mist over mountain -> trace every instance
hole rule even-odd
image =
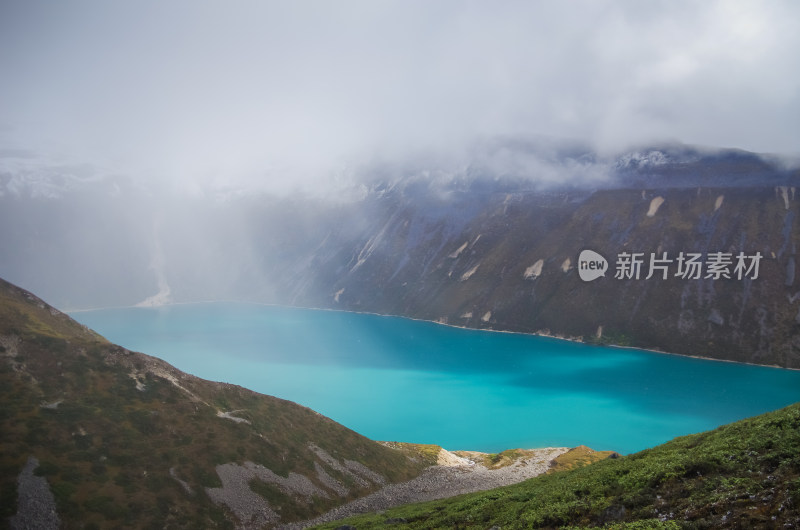
[[[270,192],[241,186],[196,191],[143,185],[141,180],[91,167],[48,164],[28,153],[4,152],[0,183],[0,243],[6,251],[0,257],[0,270],[6,278],[42,293],[64,309],[228,299],[384,313],[440,321],[463,326],[551,334],[655,348],[673,352],[798,367],[797,327],[800,323],[796,269],[799,170],[789,160],[739,150],[701,148],[672,143],[605,155],[578,143],[498,138],[476,143],[464,159],[429,155],[392,163],[375,161],[346,169],[323,191]],[[674,258],[681,252],[759,252],[764,256],[758,280],[721,279],[615,280],[613,258],[625,250],[646,253],[667,252]],[[611,274],[591,285],[577,279],[578,254],[588,247],[611,259]]]
[[[511,234],[531,234],[518,248],[532,252],[544,230],[554,233],[596,191],[792,186],[797,176],[800,130],[796,51],[800,45],[800,18],[795,1],[642,4],[577,0],[569,4],[508,1],[500,7],[471,2],[349,2],[342,4],[247,2],[234,6],[196,0],[93,6],[79,0],[57,4],[33,0],[0,4],[0,98],[0,273],[65,308],[226,298],[389,311],[390,307],[352,299],[356,285],[381,285],[375,296],[429,275],[464,243],[486,245],[494,213],[520,201],[531,214],[492,225],[495,245]],[[491,270],[485,258],[474,274],[496,274],[528,257],[508,255],[510,261]],[[390,309],[397,314],[417,314],[422,305],[409,299]],[[453,318],[447,308],[425,304],[425,318]],[[580,236],[575,228],[558,236],[565,242]],[[387,261],[380,271],[371,269],[378,257]],[[409,222],[409,234],[393,228]]]
[[[156,359],[112,345],[58,311],[225,300],[395,315],[469,328],[539,334],[577,341],[800,369],[800,68],[800,3],[792,0],[691,1],[581,0],[562,2],[439,0],[299,2],[189,0],[117,2],[25,0],[0,2],[0,373],[1,519],[13,526],[37,525],[28,508],[40,500],[40,524],[107,527],[260,527],[305,520],[419,474],[442,455],[438,446],[379,445],[307,409],[230,385],[199,380]],[[542,526],[632,524],[765,527],[798,523],[797,406],[572,474],[481,496],[374,516],[374,524]],[[522,455],[509,451],[484,457],[494,464]],[[725,380],[733,392],[746,392],[751,383]],[[561,463],[589,463],[581,449]],[[453,487],[422,481],[426,492]]]

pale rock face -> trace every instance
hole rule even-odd
[[[437,456],[437,465],[441,466],[452,467],[470,466],[474,465],[474,462],[468,459],[459,456],[442,448]]]
[[[136,307],[158,307],[166,305],[171,302],[171,291],[164,276],[160,274],[158,278],[159,292],[136,304]]]
[[[484,322],[489,322],[492,316],[492,312],[491,311],[487,311],[483,316],[481,319]]]
[[[477,264],[472,268],[466,272],[461,276],[460,281],[465,281],[467,280],[476,272],[480,265],[480,264],[481,263]]]
[[[568,256],[564,261],[561,266],[561,268],[562,272],[566,273],[570,271],[571,269],[571,260]]]
[[[218,411],[217,413],[217,417],[228,419],[237,423],[243,423],[250,424],[250,422],[246,419],[235,416],[234,417],[234,413],[241,412],[241,410],[234,411],[226,411],[228,412]]]
[[[778,190],[784,202],[785,208],[787,210],[789,210],[790,206],[789,201],[789,188],[786,186],[779,186]]]
[[[654,217],[660,207],[665,201],[664,197],[658,196],[651,200],[648,212],[647,213],[647,217]]]
[[[524,277],[526,279],[534,279],[540,276],[542,272],[543,264],[543,259],[539,259],[539,260],[525,270]]]
[[[719,195],[716,200],[715,203],[714,211],[715,211],[719,210],[723,203],[724,199],[724,195]]]
[[[462,245],[448,256],[449,258],[454,259],[458,258],[461,253],[465,250],[468,244],[468,242],[464,242]]]

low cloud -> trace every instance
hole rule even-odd
[[[800,6],[794,2],[572,2],[568,3],[392,2],[176,2],[96,3],[77,0],[55,4],[37,0],[0,6],[0,74],[5,81],[0,88],[0,140],[4,146],[64,153],[78,161],[94,161],[158,183],[189,190],[247,185],[284,190],[320,186],[365,160],[400,160],[422,152],[457,158],[478,138],[544,136],[578,139],[609,153],[624,146],[667,139],[760,151],[796,154],[800,139],[800,73],[794,64],[800,44]],[[558,177],[540,154],[511,158],[498,151],[484,163],[499,171],[536,173],[545,181]],[[573,170],[580,172],[582,162],[575,158]]]

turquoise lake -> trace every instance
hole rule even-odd
[[[681,435],[702,431],[800,401],[800,371],[710,361],[621,348],[599,347],[534,336],[461,329],[395,317],[236,303],[217,302],[148,308],[107,309],[73,313],[73,317],[119,345],[164,359],[183,371],[211,380],[233,383],[305,405],[372,439],[439,444],[450,450],[467,449],[493,452],[510,448],[587,445],[595,449],[632,453]]]

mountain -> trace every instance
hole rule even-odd
[[[444,528],[578,528],[595,527],[627,529],[730,528],[764,529],[795,528],[800,524],[800,403],[784,409],[724,426],[709,432],[682,437],[636,454],[603,460],[573,470],[537,477],[516,485],[446,500],[408,506],[327,525],[321,528],[407,528],[421,529]]]
[[[13,528],[103,528],[134,527],[203,528],[252,528],[305,520],[394,483],[420,477],[420,491],[430,490],[432,475],[420,475],[423,468],[443,457],[441,447],[375,443],[302,406],[231,385],[200,380],[152,357],[117,347],[26,291],[0,279],[0,520]],[[502,488],[421,505],[410,505],[328,525],[332,528],[408,527],[413,528],[466,527],[541,528],[611,524],[621,528],[677,528],[681,527],[790,528],[800,523],[800,403],[787,408],[696,435],[686,436],[630,456],[593,452],[582,446],[562,454],[551,464],[554,473]],[[515,450],[487,456],[468,452],[443,455],[451,459],[481,459],[487,468],[518,474],[521,467],[543,465],[536,452]],[[439,476],[451,487],[465,471],[455,469]]]
[[[300,304],[409,316],[461,326],[553,335],[586,341],[642,347],[683,354],[796,368],[800,366],[800,288],[796,271],[800,204],[793,188],[696,188],[598,190],[585,196],[571,193],[497,193],[453,195],[435,206],[398,188],[375,201],[385,204],[368,235],[348,244],[326,243],[315,252],[314,270],[284,298]],[[728,277],[711,278],[704,268],[698,278],[677,277],[680,254],[698,253],[702,262],[719,251],[729,257]],[[581,281],[577,267],[581,251],[588,249],[598,252],[610,262],[607,275],[592,282]],[[615,261],[624,253],[640,253],[643,261],[640,278],[615,278]],[[735,265],[737,255],[760,256],[758,274],[736,276]],[[667,280],[659,272],[646,280],[651,253],[660,260],[665,254],[670,261]]]
[[[206,381],[184,373],[158,359],[115,346],[26,291],[0,279],[0,519],[18,529],[62,524],[71,528],[128,527],[209,528],[258,527],[306,519],[379,489],[384,485],[414,478],[427,464],[424,459],[378,444],[305,407],[229,384]]]
[[[598,343],[641,347],[682,354],[786,367],[800,368],[800,279],[797,272],[800,173],[795,162],[734,149],[714,149],[676,144],[645,146],[608,156],[581,145],[505,138],[476,145],[467,158],[451,160],[432,157],[354,167],[342,187],[315,194],[276,195],[227,189],[188,195],[146,186],[131,177],[55,165],[38,166],[17,152],[4,155],[24,162],[0,164],[0,274],[67,309],[222,299],[232,299],[398,315],[468,327],[545,334]],[[587,283],[578,277],[579,255],[588,248],[608,261],[606,276]],[[642,263],[640,277],[616,277],[619,258],[638,253]],[[682,259],[694,254],[702,269],[698,278],[677,276]],[[724,276],[716,277],[706,268],[715,257],[730,261]],[[657,267],[648,280],[649,263],[666,258],[666,280]],[[739,253],[746,268],[736,273]],[[757,255],[759,268],[748,270]]]

